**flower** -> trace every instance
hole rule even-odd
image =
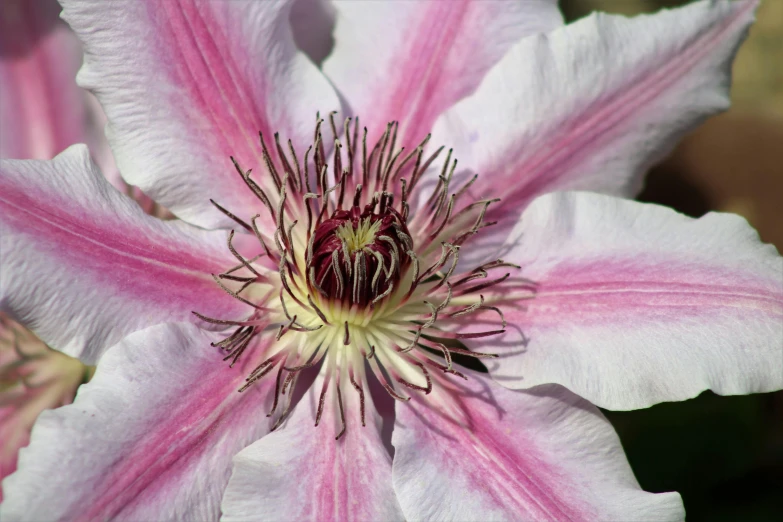
[[[675,519],[684,516],[677,493],[651,495],[639,489],[612,428],[593,405],[626,410],[691,397],[705,389],[737,394],[778,389],[783,286],[780,257],[741,218],[716,213],[695,221],[660,207],[621,200],[638,190],[642,172],[700,119],[727,106],[727,70],[751,19],[754,3],[705,2],[637,20],[599,14],[563,28],[553,2],[503,3],[478,2],[338,3],[334,49],[319,71],[294,45],[287,2],[136,2],[108,5],[66,1],[64,16],[85,44],[86,58],[78,79],[97,95],[107,113],[109,138],[123,177],[172,210],[183,222],[159,221],[107,186],[83,147],[72,147],[52,161],[7,161],[0,168],[3,264],[0,304],[54,347],[100,364],[72,405],[41,414],[15,473],[4,481],[3,519],[42,518],[233,519]],[[489,375],[459,367],[457,357],[494,353],[486,361]],[[354,116],[341,124],[328,116],[340,109]],[[432,161],[441,142],[455,148]]]

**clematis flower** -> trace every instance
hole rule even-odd
[[[73,404],[41,415],[15,473],[4,480],[3,520],[34,519],[318,519],[390,520],[449,519],[680,519],[683,507],[677,493],[650,494],[639,489],[612,428],[593,405],[626,410],[694,396],[707,388],[726,395],[778,389],[783,286],[781,258],[739,217],[714,213],[696,221],[660,207],[622,200],[638,191],[643,171],[699,120],[726,107],[730,60],[751,21],[754,3],[704,2],[636,20],[596,14],[564,28],[553,2],[337,2],[334,48],[319,70],[295,46],[286,2],[137,2],[98,4],[64,1],[64,17],[86,45],[80,83],[96,94],[108,116],[110,141],[123,177],[171,209],[182,222],[161,222],[109,187],[83,146],[72,147],[52,161],[5,161],[0,168],[0,202],[3,226],[0,304],[52,346],[100,364]],[[469,370],[460,361],[483,360],[489,373]]]

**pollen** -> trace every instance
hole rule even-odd
[[[532,282],[510,275],[520,267],[498,259],[464,272],[459,270],[460,252],[469,245],[472,238],[494,222],[486,220],[490,206],[498,200],[473,198],[470,190],[476,175],[455,183],[456,162],[449,149],[440,170],[433,165],[443,152],[443,146],[425,155],[429,136],[406,154],[404,147],[397,148],[399,124],[392,121],[376,144],[368,147],[366,127],[360,140],[358,119],[345,119],[341,138],[332,112],[328,121],[333,135],[327,144],[322,131],[323,119],[317,117],[313,143],[300,158],[290,140],[286,151],[276,133],[273,156],[263,135],[259,135],[263,175],[253,177],[231,157],[235,169],[267,215],[260,226],[261,213],[243,218],[213,201],[214,206],[237,224],[240,232],[255,238],[262,248],[262,255],[247,259],[232,245],[237,231],[231,231],[226,244],[238,263],[215,277],[216,284],[249,307],[251,317],[240,319],[212,318],[193,312],[200,320],[234,330],[214,345],[225,351],[225,359],[234,365],[248,352],[259,364],[252,367],[241,392],[277,369],[274,400],[269,416],[277,415],[276,427],[286,417],[300,371],[319,366],[324,379],[316,419],[318,426],[327,394],[331,392],[339,405],[342,427],[338,440],[347,427],[341,398],[348,392],[360,395],[360,421],[364,425],[364,394],[370,378],[377,381],[395,400],[408,401],[411,393],[429,394],[434,384],[448,377],[466,378],[454,367],[453,354],[482,359],[496,356],[467,349],[460,340],[502,335],[506,326],[502,308],[506,302],[536,295]],[[288,398],[281,407],[281,396]]]

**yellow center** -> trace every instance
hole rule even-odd
[[[360,220],[358,227],[354,228],[350,222],[344,223],[337,230],[335,235],[345,242],[348,249],[349,256],[365,247],[371,245],[374,241],[377,233],[381,225],[381,221],[377,219],[374,223],[369,219],[364,219]]]

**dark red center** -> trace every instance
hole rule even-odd
[[[312,254],[308,264],[308,280],[310,285],[326,297],[348,304],[357,304],[363,306],[374,304],[391,294],[399,284],[401,276],[410,263],[408,252],[413,246],[403,217],[389,205],[384,205],[376,212],[377,205],[373,203],[363,208],[355,206],[348,210],[338,210],[316,228],[312,246]]]

